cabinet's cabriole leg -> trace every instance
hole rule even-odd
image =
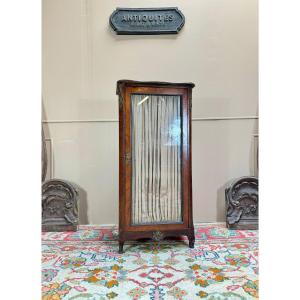
[[[192,235],[190,235],[188,236],[189,242],[189,248],[194,248],[195,241],[195,237],[193,233]]]
[[[119,241],[119,254],[123,254],[124,253],[123,248],[124,245],[124,241]]]

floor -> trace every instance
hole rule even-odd
[[[176,299],[235,300],[258,299],[258,231],[250,231],[228,230],[223,223],[195,224],[196,241],[194,250],[187,247],[187,239],[164,241],[160,243],[150,242],[140,243],[136,242],[126,243],[124,247],[125,254],[118,254],[117,227],[113,226],[79,226],[78,232],[42,233],[42,300],[75,299],[79,300],[126,299],[157,300]]]

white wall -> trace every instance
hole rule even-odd
[[[178,82],[194,82],[196,86],[193,91],[193,177],[194,221],[224,221],[224,186],[235,177],[255,174],[255,154],[254,147],[257,131],[258,98],[257,7],[257,0],[175,0],[171,1],[151,0],[43,0],[43,115],[45,135],[52,140],[53,177],[71,180],[80,186],[80,223],[118,223],[118,102],[115,93],[116,81],[120,79],[155,80]],[[116,7],[144,7],[178,6],[185,16],[186,20],[185,26],[178,35],[145,36],[118,36],[109,28],[109,16]]]

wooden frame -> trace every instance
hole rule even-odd
[[[123,245],[126,240],[133,240],[141,238],[151,238],[157,241],[169,236],[186,235],[189,240],[189,246],[194,248],[194,233],[192,203],[192,179],[191,156],[191,97],[194,84],[190,83],[141,82],[126,80],[121,80],[117,82],[117,93],[119,96],[119,252],[123,254]],[[131,150],[131,103],[130,99],[132,94],[139,94],[143,94],[176,95],[180,95],[182,100],[182,148],[181,169],[182,191],[182,223],[166,224],[136,225],[131,225],[131,185],[132,173]]]

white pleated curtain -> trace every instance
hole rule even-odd
[[[181,176],[181,151],[182,147],[181,136],[181,101],[180,96],[152,95],[137,95],[133,94],[131,97],[131,132],[132,154],[132,225],[159,223],[178,223],[182,222],[182,199]]]

